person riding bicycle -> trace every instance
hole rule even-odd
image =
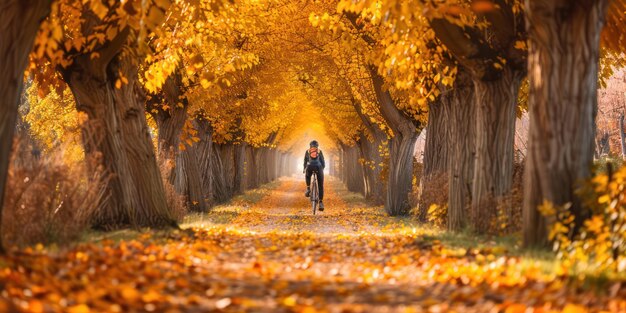
[[[325,162],[324,157],[322,152],[319,148],[319,144],[316,140],[310,141],[310,148],[306,151],[304,159],[304,168],[303,172],[306,173],[305,179],[307,188],[305,195],[306,197],[310,197],[310,191],[311,177],[314,171],[317,173],[317,177],[319,189],[319,212],[324,210],[323,200],[324,196],[324,176],[323,171],[325,167]]]

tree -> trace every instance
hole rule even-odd
[[[624,1],[611,1],[599,0],[577,1],[525,1],[529,42],[529,78],[530,82],[529,99],[530,131],[525,174],[524,203],[524,246],[546,245],[548,221],[539,213],[537,207],[547,200],[558,206],[568,204],[579,228],[588,214],[575,193],[577,183],[589,177],[593,158],[595,131],[594,121],[597,113],[597,86],[599,66],[600,42],[606,13],[610,6],[605,44],[616,51],[623,49],[624,37],[620,34],[626,25],[623,14],[625,5]]]
[[[56,1],[51,14],[38,34],[45,38],[49,33],[58,34],[52,41],[37,40],[31,59],[30,71],[35,76],[44,92],[49,86],[62,87],[66,83],[74,95],[78,111],[86,113],[87,121],[82,124],[83,143],[87,158],[98,161],[90,167],[93,172],[103,170],[113,177],[100,182],[106,186],[108,196],[94,219],[94,225],[101,228],[119,227],[124,225],[161,227],[176,225],[167,206],[163,187],[145,117],[144,105],[137,92],[139,81],[137,68],[146,34],[156,30],[169,6],[169,1],[148,2],[130,1],[123,3],[103,3],[99,1],[84,2],[72,0]]]
[[[3,1],[0,16],[0,39],[0,71],[2,75],[2,81],[0,81],[0,98],[2,102],[0,106],[0,206],[2,206],[5,186],[8,173],[8,168],[19,101],[23,86],[23,74],[28,64],[28,54],[31,49],[41,22],[48,14],[50,10],[51,0],[30,0],[26,1]],[[51,36],[55,36],[59,34],[47,34],[46,38],[41,40],[49,40]],[[3,249],[0,241],[0,254]],[[1,221],[1,209],[0,211],[0,223]]]
[[[475,1],[470,11],[465,16],[475,13],[478,19],[476,25],[460,25],[453,23],[454,19],[445,14],[442,18],[432,18],[430,23],[438,37],[447,47],[459,63],[469,70],[475,87],[474,102],[476,109],[476,158],[472,188],[472,213],[471,218],[473,228],[480,233],[485,232],[496,205],[496,199],[507,194],[510,190],[512,182],[514,131],[516,106],[519,87],[526,72],[525,65],[526,60],[523,45],[525,33],[522,13],[516,1]],[[477,6],[481,2],[485,7]]]

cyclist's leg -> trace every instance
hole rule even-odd
[[[310,189],[312,172],[313,172],[311,167],[309,164],[306,169],[305,179],[306,185],[306,190],[305,195],[307,198],[310,194]]]
[[[313,171],[312,170],[311,166],[309,165],[308,167],[307,165],[305,177],[306,186],[309,187],[311,183],[311,176]]]
[[[324,174],[322,169],[321,166],[319,166],[317,175],[319,191],[319,198],[321,202],[324,198]]]

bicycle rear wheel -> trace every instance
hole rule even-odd
[[[313,215],[316,215],[317,208],[319,201],[319,196],[317,178],[316,174],[314,174],[311,184],[311,192],[310,199],[311,199]]]

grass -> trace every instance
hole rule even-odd
[[[205,213],[191,213],[184,217],[180,224],[181,229],[190,228],[196,226],[210,224],[228,224],[238,216],[243,211],[248,207],[259,202],[281,183],[277,179],[276,181],[265,184],[256,189],[246,191],[245,193],[236,196],[227,202],[214,207],[211,212]],[[129,228],[109,232],[94,230],[88,230],[84,232],[76,242],[77,244],[84,243],[96,243],[104,241],[112,241],[117,242],[138,239],[142,234],[151,233],[157,237],[164,236],[172,231],[157,231],[147,228],[138,230]]]
[[[230,200],[213,208],[209,213],[192,213],[187,215],[180,224],[181,228],[187,228],[210,224],[211,225],[221,224],[222,225],[231,223],[234,219],[238,217],[240,213],[245,211],[251,206],[255,205],[268,195],[279,186],[280,182],[279,180],[275,180],[275,181],[265,184],[256,189],[248,190],[241,194],[234,197]]]
[[[92,230],[85,232],[81,238],[80,242],[99,242],[107,240],[111,240],[115,242],[137,239],[135,238],[139,237],[143,233],[151,231],[148,229],[141,230],[127,229],[118,230],[107,232],[102,231]]]
[[[280,185],[279,179],[274,181],[263,185],[255,189],[245,191],[243,194],[237,195],[230,200],[224,203],[217,206],[216,208],[227,206],[248,206],[256,204]]]
[[[347,205],[352,206],[362,206],[369,207],[367,201],[362,194],[354,192],[349,191],[339,178],[335,177],[330,177],[326,179],[325,183],[333,186],[331,187]]]

